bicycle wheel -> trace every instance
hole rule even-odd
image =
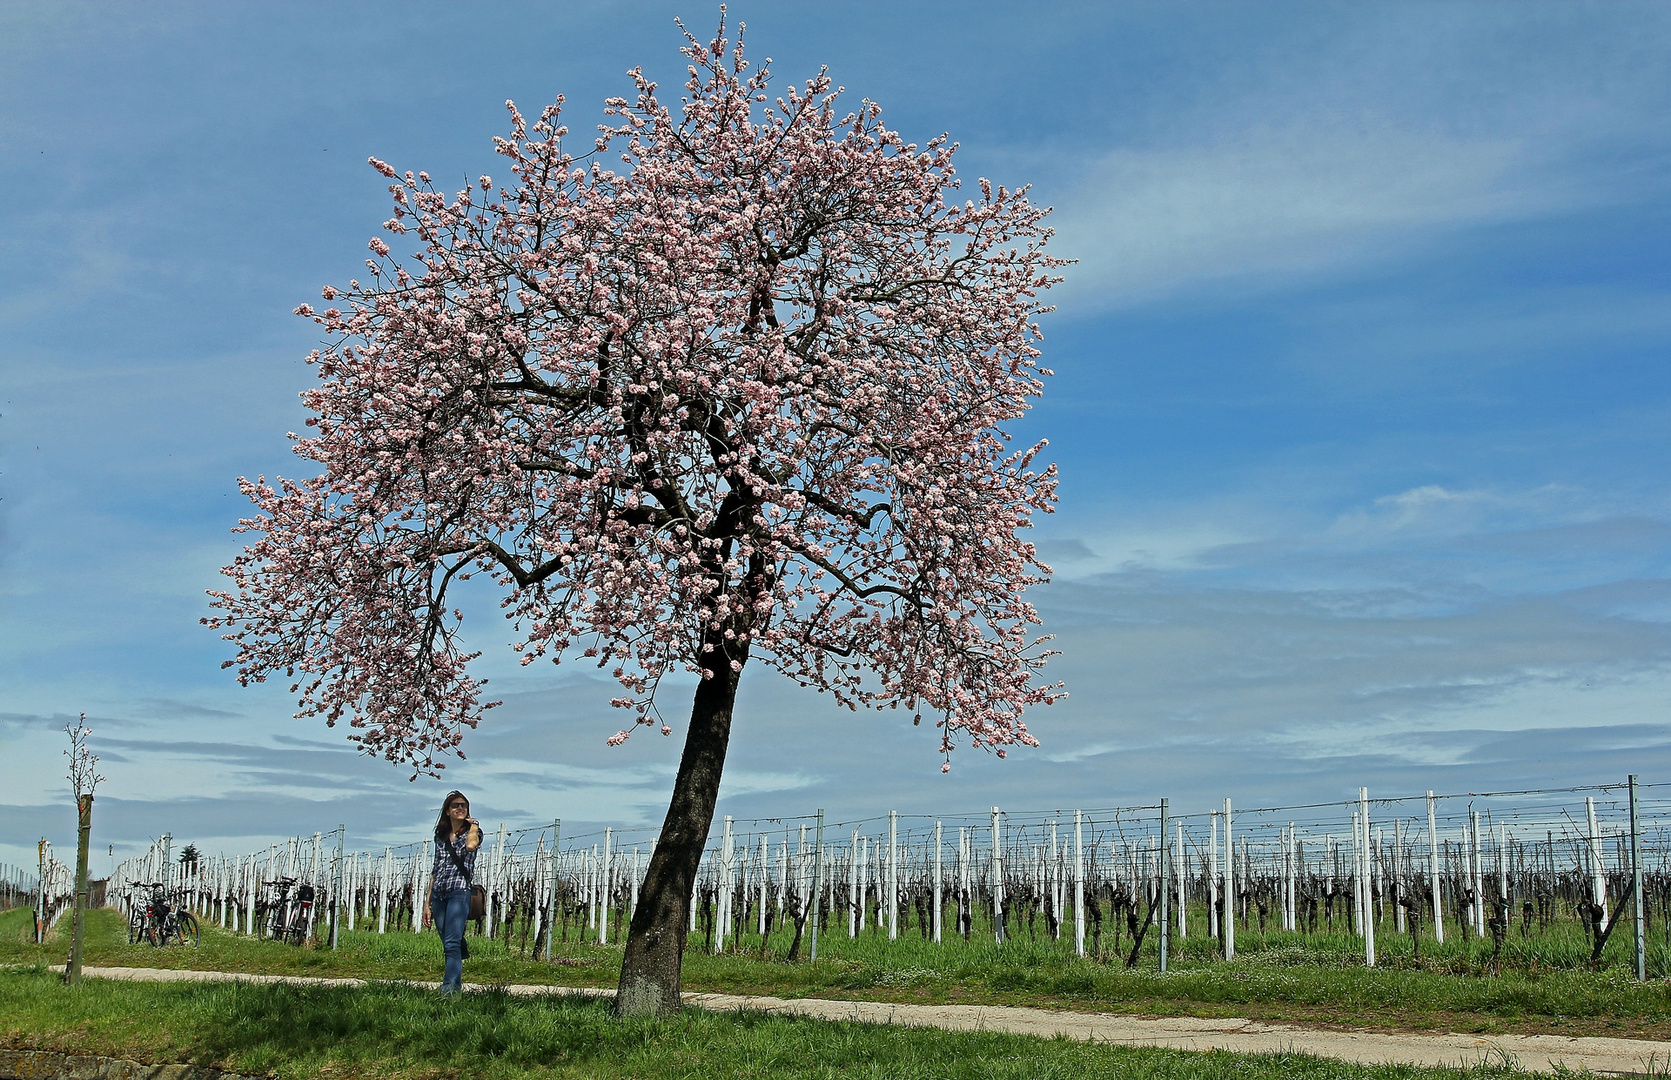
[[[198,921],[190,912],[182,912],[178,915],[175,927],[175,939],[178,944],[195,948],[200,944],[200,929]]]
[[[128,923],[128,945],[138,944],[144,936],[144,917],[136,912],[130,916]]]

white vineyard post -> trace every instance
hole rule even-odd
[[[1386,869],[1383,856],[1384,850],[1384,842],[1383,827],[1377,823],[1374,830],[1374,843],[1371,849],[1371,869],[1372,877],[1371,896],[1373,908],[1371,921],[1378,931],[1384,915],[1384,899],[1386,888]]]
[[[818,954],[819,926],[822,910],[822,896],[826,871],[823,833],[824,825],[824,810],[820,807],[816,813],[816,828],[814,838],[813,865],[813,881],[807,918],[810,922],[811,936],[809,950],[809,959],[816,962]]]
[[[275,872],[277,865],[277,844],[270,844],[269,849],[265,872],[262,876],[264,880],[275,880],[279,875]]]
[[[871,885],[870,868],[872,845],[869,837],[861,837],[859,841],[859,853],[857,875],[858,929],[861,933],[867,928],[869,915],[869,898]]]
[[[1294,909],[1293,880],[1294,876],[1294,826],[1291,821],[1282,832],[1281,837],[1282,852],[1281,869],[1282,874],[1281,895],[1283,910],[1283,930],[1292,931],[1296,928],[1296,915]]]
[[[783,913],[788,892],[789,874],[788,841],[788,826],[786,822],[784,839],[780,842],[778,861],[778,870],[779,882],[776,894],[776,906],[777,914],[781,923]]]
[[[898,906],[899,894],[897,825],[897,811],[889,810],[889,844],[886,868],[888,894],[887,898],[888,936],[890,941],[897,939]]]
[[[1588,835],[1588,846],[1591,880],[1592,902],[1601,908],[1603,912],[1598,929],[1603,930],[1607,929],[1606,902],[1606,886],[1603,868],[1602,841],[1598,830],[1594,799],[1591,795],[1585,798]]]
[[[1216,940],[1219,936],[1219,916],[1218,909],[1219,887],[1219,861],[1218,838],[1219,812],[1215,810],[1210,813],[1210,834],[1208,850],[1207,884],[1208,888],[1208,936]]]
[[[752,834],[747,842],[739,844],[740,852],[740,879],[737,895],[741,900],[743,908],[741,916],[737,921],[734,935],[739,945],[746,930],[747,908],[750,898],[755,895],[756,885],[756,875],[764,869],[755,867],[753,855],[753,839]]]
[[[558,899],[558,849],[560,834],[560,818],[553,821],[552,829],[550,885],[546,906],[546,919],[545,958],[549,963],[553,954],[554,929]]]
[[[1085,921],[1084,884],[1085,868],[1083,854],[1083,815],[1081,810],[1074,810],[1074,871],[1073,880],[1074,902],[1075,944],[1076,956],[1085,957]]]
[[[1226,796],[1223,807],[1224,843],[1225,866],[1224,871],[1224,891],[1223,936],[1225,957],[1227,961],[1234,959],[1235,917],[1236,892],[1235,888],[1234,853],[1232,838],[1232,801]]]
[[[942,831],[942,822],[937,820],[934,827],[933,892],[933,900],[931,924],[933,941],[937,945],[941,944],[943,915],[942,908],[943,886],[942,855],[943,838]]]
[[[249,884],[246,894],[245,934],[254,934],[254,915],[259,884],[257,872],[257,856],[252,854],[248,857],[247,872]]]
[[[342,911],[342,890],[346,877],[343,852],[345,833],[345,824],[338,824],[336,852],[333,861],[333,880],[331,890],[330,931],[330,947],[334,952],[339,946],[339,934]]]
[[[1168,799],[1162,797],[1159,809],[1160,817],[1157,844],[1157,902],[1159,910],[1159,971],[1164,974],[1168,969],[1169,924],[1168,900],[1169,884],[1169,867],[1171,852],[1168,834]]]
[[[320,882],[319,870],[322,834],[315,831],[312,840],[307,883],[315,889],[316,906],[309,914],[308,923],[304,939],[310,942],[314,939],[314,928],[316,923],[317,905],[317,893]]]
[[[1427,790],[1426,797],[1428,820],[1429,869],[1429,889],[1433,915],[1433,926],[1436,944],[1442,945],[1444,940],[1442,891],[1439,861],[1440,855],[1436,827],[1436,799],[1432,790]]]
[[[1172,865],[1176,886],[1177,924],[1177,937],[1181,940],[1187,938],[1187,861],[1185,851],[1182,821],[1178,819],[1175,824],[1175,846],[1172,858]]]
[[[859,919],[861,907],[859,892],[860,883],[859,868],[861,842],[859,830],[855,829],[852,835],[852,844],[848,872],[848,889],[849,938],[856,938],[859,928]]]
[[[766,918],[769,878],[767,870],[769,851],[769,839],[763,832],[760,837],[759,872],[757,918],[757,932],[763,937],[763,946],[766,932]]]
[[[612,827],[605,826],[603,845],[599,872],[599,901],[598,944],[602,945],[607,944],[609,909],[611,902],[611,891]]]
[[[391,847],[386,846],[379,872],[379,887],[377,932],[380,936],[385,932],[388,886],[390,875]]]
[[[46,905],[49,886],[47,870],[49,843],[43,836],[38,842],[37,850],[38,856],[37,884],[36,888],[37,898],[34,916],[34,943],[42,944],[47,927]]]
[[[1459,832],[1459,843],[1458,850],[1461,862],[1458,878],[1458,884],[1464,898],[1471,888],[1472,874],[1472,851],[1469,838],[1472,809],[1465,813]],[[1475,913],[1477,909],[1477,902],[1470,901],[1461,913],[1463,924],[1461,936],[1465,938],[1471,934],[1477,935]]]
[[[1395,931],[1401,934],[1406,931],[1406,920],[1405,909],[1401,901],[1405,893],[1407,870],[1405,854],[1404,820],[1400,818],[1395,821],[1393,888],[1393,896],[1395,908]]]
[[[1251,836],[1244,834],[1240,839],[1240,890],[1238,895],[1240,920],[1244,922],[1249,921],[1251,912],[1251,883],[1253,879],[1251,867]]]
[[[973,826],[959,826],[959,913],[961,933],[961,919],[968,917],[971,930],[973,919]]]
[[[1051,909],[1056,921],[1053,940],[1059,940],[1063,918],[1061,860],[1061,854],[1058,841],[1058,823],[1054,818],[1050,824],[1050,843],[1048,861],[1049,894]]]
[[[497,924],[504,916],[504,903],[497,893],[500,887],[507,837],[507,828],[502,822],[497,831],[495,845],[489,857],[489,870],[486,891],[486,917],[485,921],[486,935],[490,939],[494,937]]]
[[[1304,873],[1304,851],[1303,842],[1298,838],[1297,828],[1290,827],[1291,843],[1293,855],[1292,874],[1290,889],[1294,906],[1294,929],[1299,932],[1298,917],[1300,912],[1298,890],[1298,881]]]
[[[688,905],[689,919],[688,933],[694,935],[698,928],[698,898],[701,887],[701,864],[699,860],[698,873],[693,875]]]
[[[590,931],[596,929],[598,918],[597,900],[598,892],[597,879],[598,847],[595,843],[588,851],[584,852],[583,880],[585,893],[584,898],[587,920],[586,929]]]
[[[1033,848],[1030,863],[1033,879],[1033,895],[1039,898],[1046,910],[1050,909],[1053,903],[1053,879],[1050,872],[1054,846],[1054,837],[1049,845]]]
[[[1474,896],[1474,917],[1476,937],[1484,938],[1486,932],[1484,910],[1482,856],[1480,830],[1480,814],[1478,810],[1472,810],[1471,815],[1472,885]]]
[[[999,807],[993,806],[992,811],[992,845],[993,849],[992,870],[992,885],[993,905],[996,943],[1002,944],[1005,939],[1003,913],[1004,889],[1003,871],[1002,832]]]
[[[500,840],[496,831],[494,845],[486,846],[484,833],[482,844],[478,848],[477,859],[472,877],[472,885],[481,885],[484,890],[484,902],[483,931],[486,938],[490,939],[494,938],[495,920],[497,914],[495,869],[496,865],[496,854]]]
[[[496,910],[495,895],[495,855],[499,841],[496,832],[494,845],[490,848],[485,843],[478,848],[478,856],[472,880],[472,885],[481,885],[484,890],[484,907],[483,928],[485,937],[491,940],[494,936]]]
[[[535,959],[539,959],[541,936],[545,928],[545,903],[547,884],[547,855],[543,828],[536,838],[536,846],[532,857],[529,918],[531,933],[534,943],[533,954]]]
[[[730,896],[734,874],[734,853],[733,820],[728,814],[723,820],[722,848],[721,852],[719,894],[716,911],[713,953],[717,955],[722,952],[726,926],[730,912]]]
[[[1506,823],[1499,821],[1497,825],[1497,852],[1496,859],[1499,897],[1503,902],[1512,900],[1509,891],[1507,857],[1507,850]]]
[[[1363,907],[1364,920],[1363,925],[1366,966],[1374,967],[1376,962],[1375,943],[1375,910],[1374,899],[1369,890],[1373,887],[1373,853],[1371,847],[1372,838],[1367,787],[1360,787],[1359,799],[1360,813],[1363,825],[1363,878],[1366,886]]]
[[[424,887],[426,875],[426,855],[429,843],[421,841],[416,847],[412,878],[412,906],[411,927],[412,933],[423,933],[422,909],[424,905]]]
[[[44,939],[45,925],[45,908],[48,884],[46,870],[48,843],[43,836],[38,842],[37,849],[38,859],[36,891],[37,895],[33,922],[34,930],[34,944],[41,944]]]
[[[1629,807],[1629,852],[1632,881],[1635,968],[1637,981],[1646,981],[1645,953],[1645,929],[1639,845],[1638,777],[1631,773],[1628,777]]]
[[[1352,810],[1352,851],[1353,929],[1361,938],[1364,934],[1364,869],[1361,833],[1361,816],[1358,810]]]

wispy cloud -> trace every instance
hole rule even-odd
[[[1668,185],[1662,152],[1671,80],[1653,58],[1671,42],[1671,24],[1654,8],[1514,10],[1460,4],[1449,11],[1382,4],[1342,18],[1307,19],[1304,29],[1271,23],[1254,28],[1229,19],[1220,33],[1201,33],[1202,63],[1168,71],[1168,81],[1126,91],[1114,108],[1141,118],[1116,127],[1112,145],[1087,151],[1052,182],[1061,249],[1080,260],[1059,295],[1069,311],[1121,308],[1206,291],[1242,299],[1354,276],[1417,256],[1466,251],[1469,237],[1491,226],[1573,214],[1605,204],[1651,206],[1663,201]],[[1562,323],[1562,313],[1545,309],[1518,316]],[[1633,318],[1656,320],[1644,307]]]
[[[1513,143],[1463,140],[1392,130],[1363,134],[1349,130],[1251,131],[1216,145],[1113,151],[1092,167],[1057,212],[1062,251],[1081,260],[1070,276],[1066,302],[1097,305],[1126,305],[1163,298],[1182,289],[1217,283],[1261,291],[1273,285],[1389,259],[1431,242],[1441,231],[1492,223],[1548,211],[1563,204],[1553,191],[1541,190],[1526,179],[1526,149]]]

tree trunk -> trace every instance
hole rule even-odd
[[[79,982],[81,975],[83,945],[88,896],[90,820],[93,795],[87,794],[78,798],[78,828],[77,863],[74,906],[72,918],[71,950],[65,973],[66,982],[73,983]]]
[[[1620,895],[1611,917],[1609,919],[1604,905],[1590,905],[1594,914],[1595,931],[1592,954],[1590,961],[1592,968],[1600,970],[1603,950],[1626,905],[1630,902],[1634,894],[1634,875]]]
[[[615,1009],[617,1016],[667,1014],[679,1010],[682,955],[689,923],[689,906],[698,868],[712,821],[728,745],[734,703],[740,672],[731,671],[729,660],[746,662],[747,650],[733,645],[729,657],[722,644],[715,651],[714,677],[702,680],[696,691],[690,723],[668,811],[646,873],[638,907],[629,927]]]

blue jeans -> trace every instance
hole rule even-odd
[[[462,978],[462,949],[470,902],[470,893],[468,887],[432,894],[431,905],[432,923],[440,934],[444,952],[444,975],[441,987],[442,992],[454,992],[460,990]]]

